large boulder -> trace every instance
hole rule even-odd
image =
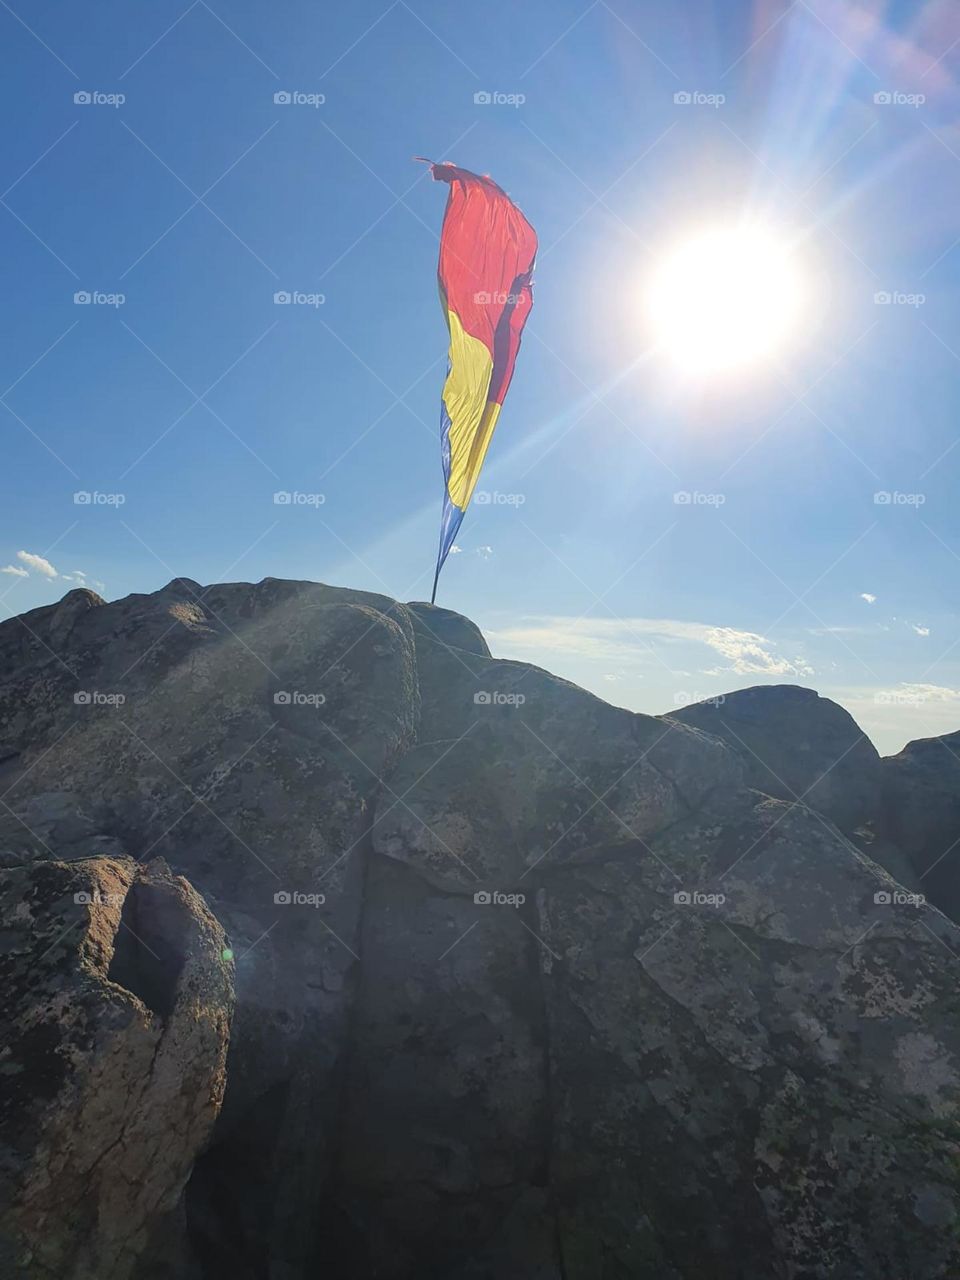
[[[47,861],[0,871],[3,1003],[0,1061],[0,1204],[0,1274],[65,1280],[125,1280],[154,1235],[177,1209],[181,1192],[209,1138],[222,1101],[233,994],[233,963],[222,929],[189,884],[157,860],[143,867],[128,859],[100,858],[73,862]]]
[[[670,713],[670,717],[724,739],[742,759],[749,785],[777,799],[800,802],[826,816],[848,835],[878,817],[880,794],[880,757],[870,741],[846,710],[812,690],[790,685],[752,687],[686,706]]]
[[[960,732],[911,742],[899,754],[882,760],[883,802],[883,823],[888,838],[905,854],[925,893],[942,910],[956,920],[960,920]]]
[[[60,848],[76,867],[108,868],[159,856],[196,887],[229,936],[238,989],[223,1103],[211,1139],[192,1150],[190,1175],[160,1163],[168,1197],[123,1242],[138,1280],[366,1280],[695,1280],[868,1280],[884,1274],[943,1280],[960,1268],[957,1197],[960,1019],[955,1002],[957,929],[846,838],[876,813],[875,755],[843,712],[805,690],[761,690],[727,699],[753,708],[722,724],[696,707],[662,719],[625,712],[530,664],[494,660],[475,625],[444,609],[307,583],[216,584],[177,579],[159,592],[107,604],[87,591],[0,625],[0,862],[11,876],[40,876]],[[77,1239],[70,1210],[49,1208],[46,1230]],[[113,1204],[95,1180],[85,1213]],[[57,1269],[37,1249],[30,1267],[43,1280]],[[99,1094],[84,1093],[81,1109],[96,1118]]]
[[[750,793],[725,793],[653,841],[651,858],[636,848],[549,876],[538,896],[539,955],[547,1007],[553,1128],[550,1182],[558,1208],[558,1228],[567,1279],[711,1276],[732,1280],[869,1280],[885,1274],[944,1279],[960,1264],[958,1178],[960,1026],[946,1011],[956,979],[957,930],[935,912],[898,899],[896,886],[807,810]]]

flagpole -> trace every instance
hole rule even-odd
[[[439,563],[439,557],[434,577],[432,594],[430,603],[434,606],[435,602],[438,582],[440,568]]]

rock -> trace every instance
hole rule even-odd
[[[949,735],[910,742],[899,754],[882,760],[883,822],[887,836],[906,856],[923,890],[934,904],[955,920],[960,920],[960,731]]]
[[[747,784],[770,796],[787,801],[799,801],[826,816],[847,834],[878,816],[880,796],[880,759],[874,747],[846,710],[812,690],[789,685],[753,687],[687,706],[669,714],[673,718],[722,738],[739,754],[745,767]]]
[[[159,1140],[147,1105],[143,1130],[127,1120],[131,1187],[114,1187],[105,1159],[88,1197],[42,1202],[46,1234],[28,1217],[33,1275],[49,1280],[65,1257],[137,1280],[408,1280],[871,1280],[880,1274],[942,1280],[960,1269],[957,1223],[960,1081],[956,926],[908,892],[911,872],[879,812],[879,762],[846,713],[806,690],[762,689],[662,718],[631,714],[529,664],[494,660],[475,625],[444,609],[303,582],[201,585],[180,577],[158,592],[109,603],[88,596],[0,624],[0,854],[8,877],[101,876],[138,884],[137,859],[164,857],[163,885],[185,875],[224,929],[236,959],[236,995],[223,1102],[209,1140],[179,1144],[187,1125],[164,1131],[180,1155],[141,1166]],[[27,1119],[9,1171],[11,1192],[36,1206],[46,1149],[31,1143],[32,1095],[10,1111]],[[54,1078],[45,1104],[56,1119],[70,1109],[95,1158],[105,1094],[92,1083],[80,1096]],[[84,1080],[106,1078],[115,1058],[89,1037],[75,1057]],[[136,999],[101,977],[91,986],[96,1008],[128,1010]],[[75,1024],[38,986],[29,1016]],[[164,913],[142,905],[138,933],[165,932]],[[149,969],[137,980],[150,1004],[166,1002]],[[130,1230],[113,1235],[120,1201]]]
[[[468,619],[449,610],[425,603],[416,602],[408,605],[415,632],[421,642],[431,641],[445,648],[452,648],[483,657],[491,656],[485,639],[477,626]]]
[[[946,1277],[960,1258],[956,1238],[919,1223],[915,1204],[927,1195],[956,1227],[960,1205],[956,1193],[958,1026],[941,1012],[956,974],[957,931],[937,914],[873,900],[891,884],[808,811],[760,797],[718,793],[700,813],[676,825],[651,847],[657,857],[621,856],[550,877],[540,893],[541,966],[547,995],[554,1124],[551,1182],[557,1198],[561,1244],[568,1280],[592,1279],[598,1252],[611,1276],[660,1276],[662,1255],[683,1278],[704,1274],[748,1280],[783,1275],[851,1280],[882,1275]]]
[[[687,726],[614,708],[573,685],[528,664],[483,658],[455,650],[435,652],[420,667],[422,744],[403,756],[381,795],[373,838],[376,851],[412,865],[437,888],[467,892],[507,888],[544,863],[572,860],[594,847],[649,838],[702,800],[711,788],[738,785],[742,774],[739,760],[724,744]]]
[[[222,930],[186,881],[171,874],[160,859],[142,868],[129,859],[100,858],[73,862],[51,861],[0,871],[0,903],[2,907],[4,1011],[0,1071],[4,1080],[0,1117],[3,1157],[0,1166],[0,1273],[71,1280],[125,1280],[153,1233],[176,1207],[195,1160],[208,1140],[222,1100],[233,993],[232,963]]]

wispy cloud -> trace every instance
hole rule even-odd
[[[877,596],[868,592],[864,592],[859,596],[862,600],[871,605],[876,602]]]
[[[487,632],[500,652],[521,652],[542,662],[557,654],[611,663],[640,662],[651,655],[653,644],[673,645],[688,644],[704,646],[729,664],[704,673],[713,675],[722,673],[805,676],[812,674],[812,669],[802,657],[790,658],[776,652],[776,645],[761,635],[740,629],[672,619],[575,619],[549,615],[523,618],[520,625]]]
[[[885,691],[898,693],[908,697],[930,702],[951,702],[960,701],[960,690],[948,687],[925,683],[901,683],[895,691]]]
[[[57,571],[51,563],[43,557],[20,549],[17,553],[17,558],[30,569],[42,575],[52,579],[58,576]]]
[[[13,565],[6,565],[0,569],[0,573],[21,578],[29,576],[27,570]]]
[[[912,629],[918,636],[925,637],[930,636],[930,629],[928,626],[912,623],[910,625]]]

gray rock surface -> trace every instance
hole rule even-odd
[[[876,749],[846,710],[812,690],[789,685],[750,687],[679,709],[670,716],[722,738],[742,757],[749,785],[778,799],[801,802],[828,817],[846,834],[877,817],[880,805],[880,760]]]
[[[882,761],[883,821],[887,836],[907,858],[923,890],[938,907],[956,920],[960,920],[960,732],[939,737],[912,741],[898,754]]]
[[[938,1280],[960,1273],[960,1006],[956,1005],[958,927],[914,899],[852,837],[878,817],[879,761],[846,713],[808,691],[779,689],[731,694],[739,715],[724,726],[696,707],[662,719],[621,711],[532,665],[493,659],[475,625],[447,610],[304,582],[200,585],[180,578],[159,592],[106,604],[87,591],[0,625],[0,855],[10,877],[44,876],[65,855],[78,867],[129,867],[160,855],[204,897],[235,955],[237,993],[222,1106],[211,1141],[191,1149],[192,1173],[170,1178],[162,1208],[135,1233],[136,1280],[313,1280],[695,1280],[871,1280],[883,1274]],[[107,1161],[91,1205],[120,1194]],[[160,1136],[146,1132],[138,1157],[149,1161]],[[20,911],[17,890],[4,898],[4,920]],[[753,759],[768,742],[765,775]]]

